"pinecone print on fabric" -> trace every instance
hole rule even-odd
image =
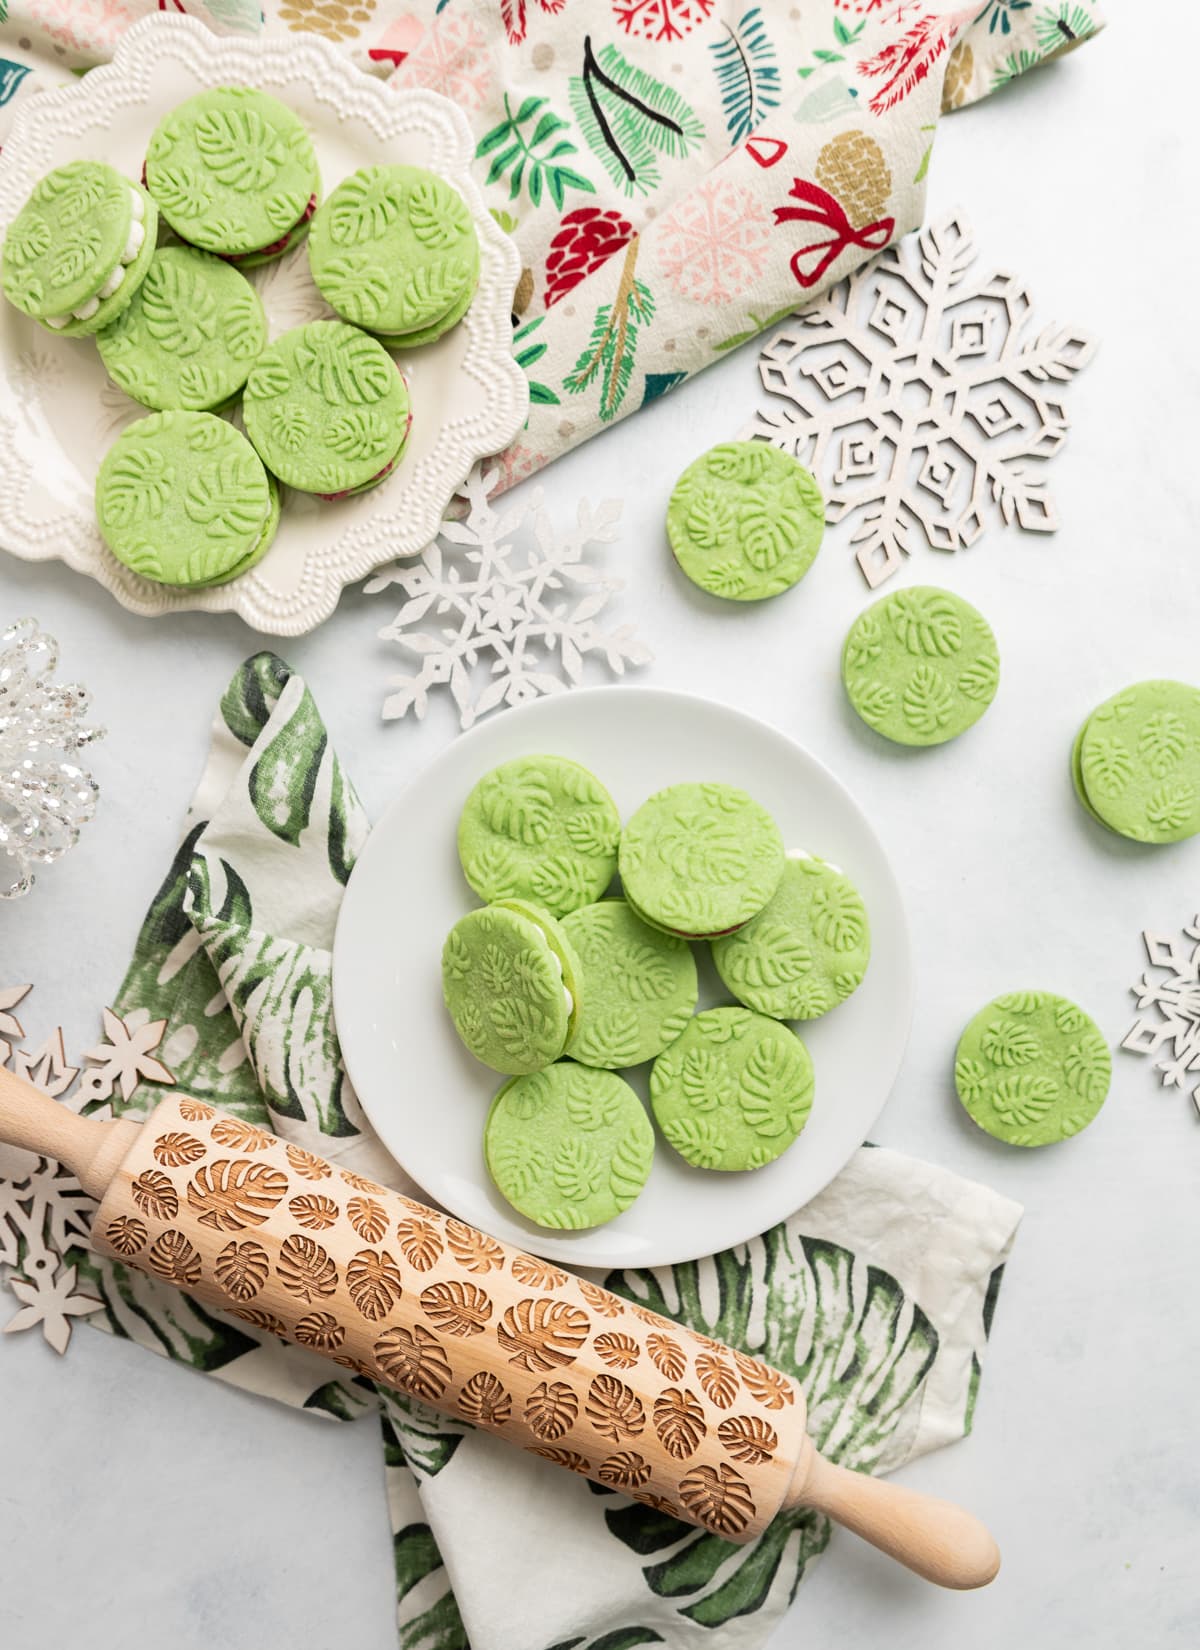
[[[615,210],[605,210],[595,207],[584,207],[566,213],[551,243],[546,262],[545,307],[549,308],[558,301],[573,287],[629,242],[633,234],[632,225]]]
[[[864,132],[858,130],[840,134],[821,149],[815,172],[816,181],[840,203],[854,228],[860,229],[880,218],[891,191],[892,177],[882,149],[876,141]]]
[[[959,41],[950,53],[943,85],[942,108],[944,112],[959,108],[967,99],[974,73],[974,56],[970,45],[965,39]]]
[[[376,0],[357,0],[352,4],[344,4],[339,0],[285,0],[278,14],[290,31],[298,33],[313,32],[318,33],[335,42],[355,39],[360,33],[363,26],[371,20],[376,8]]]

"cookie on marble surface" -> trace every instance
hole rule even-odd
[[[1183,840],[1200,832],[1200,689],[1174,680],[1150,680],[1133,685],[1106,701],[1091,714],[1077,739],[1071,762],[1077,790],[1092,815],[1115,832],[1141,843],[1164,844]]]
[[[978,1012],[963,1032],[956,1051],[954,1074],[957,1092],[966,1111],[979,1126],[999,1140],[1022,1147],[1038,1147],[1076,1135],[1096,1117],[1109,1091],[1112,1059],[1105,1038],[1090,1017],[1065,998],[1041,991],[1023,991],[1000,996]]]

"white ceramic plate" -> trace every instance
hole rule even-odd
[[[348,1070],[365,1110],[387,1149],[426,1192],[459,1217],[539,1255],[589,1268],[678,1263],[746,1240],[793,1212],[827,1185],[867,1135],[888,1097],[907,1042],[912,990],[910,948],[902,900],[884,850],[860,808],[827,769],[781,733],[744,714],[700,698],[656,689],[618,686],[565,693],[504,714],[455,741],[397,800],[377,823],[350,879],[334,942],[335,1017]],[[817,1096],[802,1137],[774,1163],[752,1173],[716,1174],[690,1168],[658,1137],[650,1182],[632,1207],[610,1224],[579,1233],[548,1232],[523,1220],[501,1197],[486,1174],[481,1141],[487,1106],[502,1078],[481,1066],[462,1047],[441,1002],[440,955],[445,933],[476,901],[461,876],[455,845],[458,817],[469,790],[488,769],[515,756],[543,752],[564,754],[586,765],[608,786],[624,818],[655,789],[685,780],[714,780],[744,787],[772,812],[789,847],[811,850],[843,866],[865,897],[872,929],[872,957],[865,981],[853,998],[801,1031],[814,1060]],[[703,1007],[729,1000],[700,947]]]
[[[314,34],[263,40],[217,38],[187,16],[152,14],[123,35],[113,62],[68,86],[30,98],[19,111],[0,161],[0,238],[41,174],[80,155],[104,160],[132,176],[139,175],[149,135],[168,110],[203,88],[232,82],[263,88],[297,111],[313,137],[326,193],[360,165],[395,160],[428,167],[450,180],[466,199],[481,241],[481,272],[477,292],[465,320],[434,344],[398,356],[411,388],[414,422],[404,458],[384,484],[360,498],[329,504],[286,490],[280,530],[270,552],[253,571],[228,584],[205,590],[177,592],[138,578],[113,559],[98,533],[92,503],[94,480],[103,454],[126,425],[147,412],[110,383],[91,340],[56,338],[0,300],[0,546],[29,560],[58,557],[104,584],[124,606],[146,616],[186,608],[236,612],[258,630],[281,635],[303,634],[330,615],[342,588],[392,557],[417,554],[434,537],[448,502],[477,459],[501,450],[522,426],[527,412],[527,382],[511,356],[511,301],[520,266],[516,249],[495,224],[469,171],[474,146],[462,111],[432,91],[393,89],[357,70],[330,44]],[[272,336],[329,312],[310,280],[303,246],[251,274],[265,305]]]

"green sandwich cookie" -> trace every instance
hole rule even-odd
[[[157,250],[138,292],[117,320],[96,336],[97,349],[112,380],[130,396],[153,409],[214,410],[228,405],[241,391],[251,368],[267,343],[264,309],[254,289],[238,271],[218,258],[185,247],[170,246]]]
[[[501,902],[467,914],[450,931],[441,954],[444,1001],[463,1043],[478,1060],[495,1070],[516,1076],[540,1071],[562,1055],[575,1028],[578,964],[572,948],[555,919],[539,908],[516,900]]]
[[[165,117],[151,136],[145,163],[145,181],[165,220],[182,240],[248,268],[278,256],[305,235],[320,193],[319,170],[309,134],[294,113],[272,96],[249,88],[223,87],[196,94]]]
[[[1200,689],[1175,681],[1153,680],[1136,684],[1106,701],[1090,716],[1077,737],[1071,761],[1076,788],[1087,810],[1108,828],[1135,841],[1154,844],[1174,843],[1200,833]]]
[[[631,1206],[645,1185],[652,1165],[654,1146],[653,1128],[635,1092],[616,1074],[563,1061],[537,1074],[518,1077],[501,1088],[492,1103],[485,1128],[484,1147],[488,1170],[499,1191],[518,1212],[539,1226],[552,1229],[578,1230],[606,1223]]]
[[[429,171],[409,165],[363,167],[342,182],[317,213],[310,229],[309,258],[313,279],[324,298],[340,315],[380,336],[391,348],[406,348],[433,341],[457,322],[468,308],[478,280],[480,256],[476,231],[465,202],[453,187]]]
[[[778,1019],[815,1019],[851,995],[863,981],[870,955],[869,925],[863,900],[848,877],[838,868],[817,857],[789,853],[779,888],[763,910],[735,934],[713,941],[712,952],[719,975],[733,996],[750,1008]]]
[[[785,858],[779,831],[767,811],[744,792],[728,785],[685,783],[657,792],[635,812],[622,835],[618,862],[626,897],[638,915],[651,924],[688,939],[711,938],[738,929],[764,908],[781,881]]]
[[[677,1042],[655,1062],[649,1089],[654,1115],[665,1138],[693,1167],[731,1171],[759,1168],[779,1157],[802,1131],[811,1111],[814,1091],[813,1065],[803,1041],[777,1021],[741,1008],[724,1007],[704,1012],[694,1018]]]
[[[667,529],[672,551],[686,576],[705,591],[728,600],[755,601],[776,595],[800,581],[819,551],[824,529],[824,501],[814,477],[791,455],[760,441],[737,441],[719,444],[693,462],[678,479],[668,504]]]
[[[575,1032],[568,1049],[572,1058],[586,1065],[611,1069],[629,1067],[659,1056],[685,1030],[697,1006],[698,982],[694,956],[685,941],[646,926],[623,900],[612,899],[577,910],[563,919],[562,927],[579,961],[580,1004]]]
[[[595,902],[607,889],[616,871],[620,818],[614,802],[600,782],[584,767],[561,756],[537,755],[512,759],[486,774],[470,792],[460,819],[457,838],[459,856],[468,885],[484,900],[527,898],[558,916]]]
[[[978,1125],[999,1140],[1026,1148],[1053,1143],[1079,1133],[1097,1115],[1109,1091],[1112,1060],[1104,1038],[1095,1023],[1080,1009],[1062,997],[1042,992],[1017,992],[997,998],[978,1013],[962,1033],[955,1057],[955,1083],[962,1105]]]
[[[356,328],[339,321],[315,321],[284,334],[261,354],[247,381],[243,409],[247,433],[264,464],[288,486],[331,500],[363,492],[383,480],[393,470],[405,446],[411,422],[409,393],[403,375],[379,342]]]
[[[978,610],[954,594],[936,587],[914,587],[885,597],[861,614],[849,631],[842,654],[842,679],[852,707],[869,726],[894,742],[912,747],[942,744],[967,730],[982,716],[996,694],[999,678],[999,656],[994,634]]]
[[[95,500],[101,534],[117,559],[143,578],[171,586],[200,587],[225,583],[251,568],[262,558],[276,534],[280,508],[278,491],[250,444],[229,423],[207,412],[165,411],[139,420],[123,433],[106,454],[96,479]]]
[[[107,326],[130,304],[148,270],[156,245],[157,213],[154,203],[142,188],[102,162],[77,161],[54,170],[41,179],[7,231],[0,260],[0,284],[10,303],[47,329],[68,336],[90,335]]]

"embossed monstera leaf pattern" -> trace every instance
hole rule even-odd
[[[175,467],[149,444],[128,444],[111,468],[102,506],[105,517],[118,527],[124,527],[161,516],[175,484]]]
[[[287,147],[277,130],[255,109],[220,109],[207,112],[195,123],[195,144],[204,164],[220,182],[240,192],[263,189],[270,183],[287,157]]]
[[[152,266],[140,290],[140,301],[146,329],[161,348],[181,356],[193,356],[215,338],[218,324],[217,305],[209,286],[192,272],[173,263],[158,263]]]
[[[956,1052],[955,1079],[960,1099],[977,1124],[1010,1144],[1028,1147],[1049,1144],[1075,1134],[1094,1118],[1108,1094],[1112,1058],[1097,1026],[1073,1003],[1048,993],[1024,992],[1003,996],[980,1011],[965,1029]]]
[[[1200,692],[1187,684],[1165,680],[1141,682],[1108,700],[1090,715],[1079,735],[1074,755],[1075,784],[1089,809],[1102,823],[1133,840],[1156,843],[1179,841],[1200,831]]]

